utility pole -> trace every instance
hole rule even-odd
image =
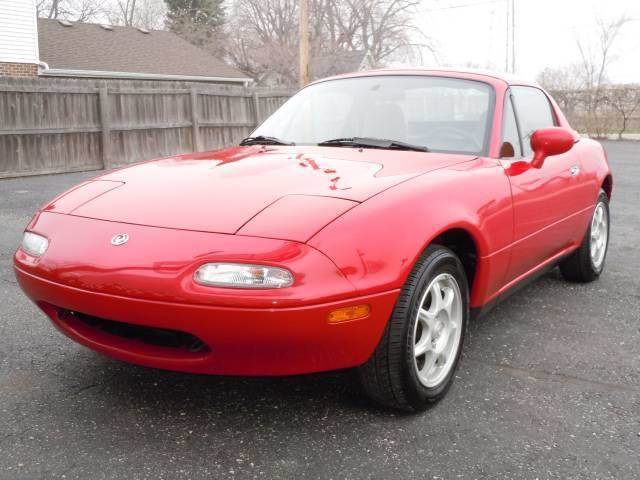
[[[516,26],[515,0],[511,0],[511,20],[512,24],[511,29],[511,36],[512,56],[512,60],[511,65],[512,71],[515,75],[516,69],[516,36],[515,32]]]
[[[504,71],[509,73],[509,64],[510,54],[509,49],[510,31],[510,8],[511,2],[510,0],[506,0],[506,19],[505,42],[505,67]]]
[[[300,37],[299,41],[300,47],[299,58],[300,56],[299,75],[299,79],[300,87],[303,87],[309,83],[309,0],[300,0],[299,8],[300,10],[300,17],[299,22],[300,26],[299,31]]]
[[[515,0],[505,0],[506,6],[506,26],[505,31],[506,35],[505,50],[505,72],[515,73],[516,67],[516,25]]]

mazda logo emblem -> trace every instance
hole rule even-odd
[[[129,238],[130,238],[128,234],[122,233],[123,234],[118,234],[114,236],[111,240],[111,244],[115,246],[119,246],[124,244],[128,242]]]

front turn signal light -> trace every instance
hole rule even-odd
[[[333,311],[329,313],[327,319],[328,323],[333,324],[351,321],[367,317],[370,314],[371,308],[368,304],[363,304],[361,305],[353,306],[341,308]]]

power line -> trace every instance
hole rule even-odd
[[[476,2],[438,7],[424,10],[428,12],[467,8],[499,3],[504,3],[506,6],[506,27],[505,32],[506,36],[505,55],[505,70],[515,73],[516,67],[516,23],[515,0],[487,0]]]
[[[471,7],[486,5],[488,4],[503,3],[509,0],[487,0],[484,1],[473,3],[454,5],[447,6],[428,9],[424,10],[427,12],[432,11],[437,11],[455,9]]]

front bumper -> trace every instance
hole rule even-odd
[[[151,367],[197,373],[231,375],[290,375],[354,367],[367,361],[378,343],[397,298],[398,290],[335,302],[301,307],[272,309],[223,307],[163,302],[117,296],[83,290],[49,281],[26,272],[16,266],[15,273],[21,288],[51,319],[58,329],[73,340],[101,353],[128,362]],[[70,311],[120,322],[186,332],[200,339],[208,347],[201,352],[193,352],[176,348],[161,347],[103,332],[62,314]],[[328,324],[327,314],[334,309],[363,303],[371,305],[371,314],[365,318],[340,324]]]
[[[165,229],[102,221],[43,211],[27,228],[50,239],[49,248],[41,258],[30,257],[21,250],[17,250],[14,260],[16,277],[23,290],[51,319],[64,334],[89,348],[122,360],[152,367],[200,373],[239,375],[289,375],[352,367],[366,362],[379,342],[398,295],[397,290],[362,297],[327,256],[305,244],[262,238]],[[271,264],[288,268],[297,280],[291,288],[268,290],[250,290],[205,287],[193,283],[193,274],[201,264],[216,261],[233,261]],[[167,330],[194,336],[206,345],[205,349],[194,351],[146,343],[139,338],[115,335],[79,319],[87,317],[142,327]],[[367,318],[339,324],[329,324],[326,317],[334,309],[368,303],[372,310]],[[122,246],[112,246],[109,241],[115,233],[130,234],[130,241]]]

